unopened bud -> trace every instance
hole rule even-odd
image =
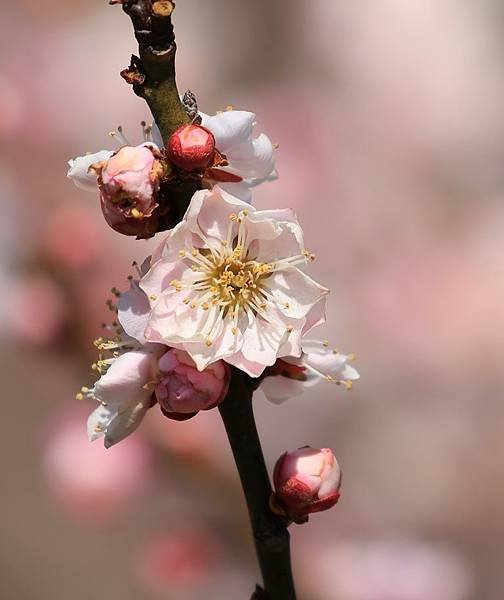
[[[215,139],[212,133],[208,129],[196,124],[189,124],[181,127],[171,135],[166,145],[169,159],[174,164],[181,169],[187,171],[197,171],[202,170],[209,166],[215,154]]]
[[[298,523],[306,522],[310,513],[326,510],[336,504],[340,496],[339,491],[341,484],[341,470],[333,453],[329,448],[317,449],[305,447],[292,452],[287,452],[279,458],[275,467],[274,476],[275,493],[272,499],[272,509]]]
[[[156,231],[158,218],[154,210],[158,207],[157,198],[160,179],[163,172],[162,164],[156,155],[156,150],[146,145],[139,146],[124,146],[106,162],[91,166],[97,173],[103,214],[109,225],[117,231],[126,235],[135,235],[139,237],[151,237]]]
[[[160,379],[155,388],[155,395],[164,413],[171,418],[178,420],[184,420],[202,410],[206,410],[216,407],[224,398],[229,388],[230,373],[228,365],[221,360],[211,364],[203,371],[198,371],[191,357],[183,350],[171,349],[159,359],[158,366],[160,373]]]

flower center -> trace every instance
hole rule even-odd
[[[269,305],[276,303],[266,284],[268,277],[275,271],[290,265],[305,263],[314,257],[306,251],[299,255],[269,263],[257,261],[250,252],[250,243],[244,223],[248,215],[248,211],[242,211],[239,216],[231,214],[227,238],[221,241],[218,248],[203,239],[207,247],[201,249],[181,250],[179,254],[182,258],[191,262],[191,268],[196,277],[190,284],[174,279],[170,283],[178,293],[185,289],[191,292],[184,300],[185,304],[195,309],[200,307],[205,311],[211,311],[203,335],[205,342],[211,346],[219,321],[227,319],[234,335],[238,334],[238,320],[241,315],[247,315],[250,319],[259,315],[272,322],[273,318],[267,311]],[[237,233],[235,227],[236,223],[238,227]],[[289,308],[288,304],[282,308]]]
[[[190,255],[184,251],[180,254],[185,258],[189,258],[193,261],[192,270],[199,276],[189,288],[196,293],[196,297],[187,297],[184,302],[194,308],[200,307],[204,310],[208,310],[213,306],[219,308],[222,317],[230,316],[237,319],[240,311],[252,311],[254,315],[260,310],[266,308],[266,299],[267,293],[263,286],[264,280],[273,270],[271,264],[261,263],[244,256],[242,247],[238,246],[233,248],[223,245],[221,251],[201,250],[193,249]],[[182,289],[182,283],[176,280],[170,282],[178,291]]]

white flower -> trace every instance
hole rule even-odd
[[[207,365],[222,358],[256,378],[280,357],[301,355],[301,336],[324,319],[325,295],[329,292],[299,269],[315,258],[304,247],[302,231],[292,210],[274,210],[258,211],[216,187],[211,191],[202,189],[194,195],[183,220],[170,232],[153,257],[150,271],[140,280],[139,287],[122,296],[119,306],[119,320],[128,335],[185,350],[194,360],[199,370],[203,370]],[[147,295],[150,305],[148,310],[141,291]]]
[[[96,344],[100,351],[111,353],[112,358],[100,360],[97,367],[102,374],[91,389],[83,388],[78,397],[87,397],[95,400],[100,404],[88,418],[88,436],[91,442],[105,435],[104,444],[108,448],[119,442],[136,430],[148,410],[152,405],[153,388],[148,385],[155,377],[158,357],[167,349],[155,344],[151,344],[141,347],[133,340],[106,341],[98,340]],[[112,356],[122,352],[119,356]]]
[[[212,132],[215,138],[217,150],[224,155],[228,164],[224,166],[211,169],[207,177],[217,183],[222,189],[246,202],[251,203],[251,188],[265,182],[275,180],[278,176],[275,166],[274,153],[274,147],[267,135],[261,134],[257,137],[252,137],[253,128],[255,124],[256,114],[247,111],[229,110],[211,116],[201,113],[202,125]],[[237,181],[227,181],[226,174],[236,175]]]
[[[271,402],[279,404],[292,397],[300,395],[308,388],[321,381],[325,381],[351,389],[353,381],[358,380],[360,376],[356,369],[348,363],[355,357],[341,353],[337,350],[330,348],[328,342],[308,339],[303,339],[301,344],[302,348],[302,354],[299,358],[293,357],[284,357],[275,364],[261,383],[260,388]]]

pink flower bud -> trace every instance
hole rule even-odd
[[[181,127],[173,133],[166,144],[169,158],[173,164],[186,171],[196,171],[205,169],[213,159],[215,151],[215,139],[212,133],[207,129],[199,125],[193,124],[189,124]]]
[[[341,470],[332,451],[328,448],[318,449],[304,447],[292,452],[286,452],[277,462],[274,473],[275,494],[272,503],[273,509],[298,523],[302,523],[308,521],[308,514],[325,510],[336,504],[340,496],[339,491],[341,483]]]
[[[229,366],[221,360],[211,364],[203,371],[198,371],[191,357],[183,350],[171,349],[159,359],[158,365],[161,375],[155,390],[156,397],[164,413],[168,416],[177,420],[184,420],[193,416],[200,410],[207,410],[215,407],[223,400],[228,391],[230,376]]]
[[[106,162],[96,164],[91,167],[98,173],[102,211],[107,222],[115,230],[126,235],[135,235],[139,237],[150,237],[156,232],[158,217],[155,211],[158,205],[156,199],[163,170],[156,148],[146,145],[139,146],[124,146]]]

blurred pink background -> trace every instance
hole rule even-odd
[[[309,250],[318,255],[311,274],[331,289],[327,324],[316,334],[347,352],[355,351],[362,378],[351,393],[324,384],[278,408],[257,394],[254,405],[269,467],[284,450],[304,445],[333,448],[344,471],[342,498],[336,508],[292,529],[294,566],[301,600],[501,600],[504,596],[504,403],[504,333],[504,7],[495,0],[378,0],[374,2],[277,0],[249,2],[179,0],[174,18],[177,32],[179,87],[196,92],[202,111],[215,112],[229,104],[257,112],[258,128],[280,144],[277,157],[280,180],[256,190],[258,207],[294,207],[304,227]],[[0,321],[3,406],[0,572],[0,598],[7,600],[86,600],[104,597],[119,600],[240,600],[250,597],[257,571],[244,503],[217,410],[185,423],[167,422],[154,410],[133,438],[108,451],[86,442],[85,420],[93,405],[74,401],[75,391],[91,381],[92,341],[109,315],[104,304],[113,285],[124,290],[132,261],[144,259],[154,242],[135,242],[111,231],[101,217],[97,197],[78,190],[65,176],[69,157],[113,146],[106,133],[121,123],[132,141],[140,140],[140,121],[149,118],[146,106],[117,75],[136,49],[128,17],[104,1],[20,0],[0,6]]]

